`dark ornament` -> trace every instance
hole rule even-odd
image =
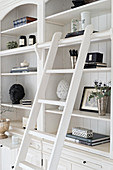
[[[81,6],[85,4],[84,0],[72,0],[72,3],[75,5],[70,8],[75,8]]]
[[[12,100],[12,104],[20,104],[20,101],[25,95],[23,86],[19,84],[15,84],[11,86],[9,90],[10,98]]]

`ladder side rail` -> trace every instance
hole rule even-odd
[[[33,104],[28,121],[28,122],[22,141],[20,147],[15,164],[15,169],[13,170],[19,170],[22,168],[19,168],[19,163],[22,161],[24,161],[27,153],[28,148],[30,144],[30,139],[29,130],[33,129],[40,110],[41,105],[42,104],[38,103],[38,100],[42,95],[43,92],[43,96],[46,90],[48,83],[48,82],[50,75],[46,75],[46,71],[47,69],[51,69],[53,66],[54,61],[57,51],[58,47],[58,43],[61,37],[62,33],[58,32],[59,33],[55,33],[53,36],[50,48],[48,52],[47,58],[45,64],[43,73],[40,80],[34,100]]]
[[[82,41],[79,54],[78,59],[74,73],[72,77],[72,78],[68,94],[66,101],[66,107],[64,107],[63,115],[62,116],[58,130],[56,138],[52,152],[49,162],[49,164],[47,170],[57,170],[58,165],[61,153],[62,148],[64,143],[65,138],[68,128],[71,117],[71,113],[72,113],[75,101],[77,96],[77,91],[78,93],[79,86],[82,76],[84,66],[86,58],[86,56],[88,52],[90,44],[90,37],[93,31],[93,29],[92,25],[88,25],[86,29],[84,34],[83,41]]]

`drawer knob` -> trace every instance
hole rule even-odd
[[[86,164],[86,161],[83,161],[83,164]]]

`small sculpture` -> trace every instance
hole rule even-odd
[[[29,65],[29,64],[25,59],[21,64],[20,62],[20,66],[23,67],[28,67]]]
[[[25,95],[23,86],[19,84],[15,84],[11,86],[9,90],[10,98],[12,100],[12,104],[20,104],[20,101]]]
[[[57,92],[56,93],[58,97],[59,99],[60,97],[60,101],[65,101],[68,93],[69,87],[69,83],[67,81],[63,80],[61,80],[58,85],[57,88]],[[59,106],[58,109],[62,111],[64,107],[65,106]]]

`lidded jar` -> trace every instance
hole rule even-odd
[[[36,43],[36,36],[34,35],[30,35],[29,38],[29,45],[32,45]]]
[[[19,47],[27,46],[27,43],[26,36],[22,35],[19,37]]]

